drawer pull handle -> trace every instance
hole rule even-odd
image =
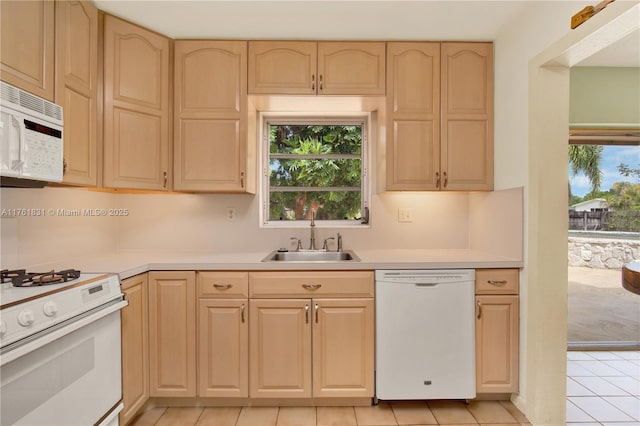
[[[317,324],[319,320],[319,308],[318,304],[315,304],[315,323]]]
[[[233,286],[230,284],[214,284],[214,288],[218,289],[219,290],[227,290],[231,288]]]
[[[241,307],[241,322],[244,323],[245,323],[245,304],[242,304]]]
[[[487,282],[492,285],[499,286],[503,286],[507,284],[507,280],[488,280]]]
[[[313,291],[318,289],[323,285],[319,284],[302,284],[302,287],[305,289]]]
[[[307,305],[305,305],[305,323],[309,324],[309,306]]]
[[[439,172],[436,172],[436,188],[438,189],[440,188],[440,184],[441,180]]]
[[[481,307],[481,302],[479,301],[477,301],[477,319],[480,319],[481,317],[482,312]]]

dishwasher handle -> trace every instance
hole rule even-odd
[[[417,282],[413,284],[417,287],[435,287],[439,285],[439,283],[433,282]]]

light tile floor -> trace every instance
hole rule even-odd
[[[178,408],[154,408],[147,411],[132,424],[136,426],[158,425],[197,426],[357,426],[412,425],[528,425],[528,420],[508,401],[473,401],[468,405],[455,401],[384,402],[372,407],[278,407]],[[572,351],[567,353],[567,426],[640,426],[640,351],[598,352],[578,352]]]
[[[569,351],[567,355],[567,425],[572,426],[593,425],[616,426],[640,426],[640,351],[591,351],[585,352]]]
[[[248,407],[220,408],[216,407],[202,408],[151,408],[131,423],[136,426],[147,426],[151,425],[164,426],[297,426],[385,426],[408,425],[478,425],[483,426],[530,425],[527,420],[510,401],[471,401],[468,405],[459,401],[416,401],[412,402],[401,402],[381,403],[377,406],[353,407]]]

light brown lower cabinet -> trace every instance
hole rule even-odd
[[[250,300],[250,345],[251,349],[250,362],[250,398],[296,398],[311,397],[311,299],[271,299],[269,300]]]
[[[250,300],[250,351],[250,397],[255,398],[353,397],[373,397],[374,346],[373,337],[374,332],[373,299],[254,299]]]
[[[374,299],[313,299],[314,314],[313,333],[313,397],[366,397],[373,396],[374,390],[373,376],[374,366]]]
[[[196,397],[196,275],[194,271],[155,271],[149,273],[149,350],[150,372],[150,396],[157,397]]]
[[[476,274],[476,390],[478,394],[497,393],[510,393],[519,391],[519,269],[477,269]]]
[[[248,397],[248,299],[199,299],[198,304],[198,396],[209,397],[231,397],[244,398]]]
[[[121,288],[125,295],[125,299],[129,304],[121,310],[122,352],[122,399],[124,407],[119,416],[120,424],[126,424],[146,402],[149,396],[149,359],[148,344],[149,340],[148,331],[148,287],[147,274],[145,273],[122,281]]]
[[[374,397],[374,332],[373,271],[273,271],[273,272],[249,272],[250,320],[250,356],[249,360],[250,380],[249,397],[254,398],[358,397]]]

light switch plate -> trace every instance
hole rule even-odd
[[[412,210],[411,208],[399,208],[398,211],[398,222],[405,223],[410,223],[413,221],[413,217]]]

